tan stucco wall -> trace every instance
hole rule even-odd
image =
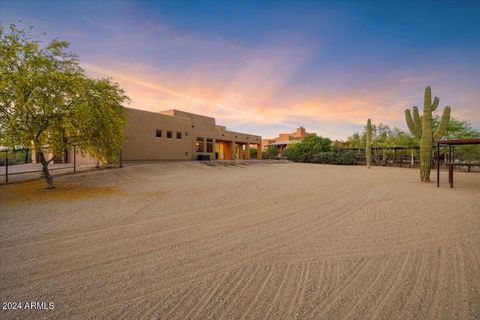
[[[217,140],[225,142],[224,154],[226,159],[235,159],[234,144],[257,144],[261,145],[261,136],[229,131],[223,126],[216,125],[214,118],[199,115],[173,109],[155,113],[134,109],[128,109],[129,113],[126,135],[126,140],[123,146],[123,159],[127,161],[130,160],[180,160],[197,159],[199,155],[208,155],[211,159],[215,159],[215,144]],[[196,142],[198,138],[203,138],[204,144],[203,152],[197,152]],[[207,139],[213,139],[212,148],[213,152],[207,153]],[[155,138],[156,129],[162,129],[162,138]],[[167,131],[173,131],[173,138],[169,139],[165,138]],[[178,131],[182,132],[182,140],[176,140],[176,134]]]
[[[191,147],[192,143],[191,124],[191,120],[186,118],[174,117],[162,114],[128,108],[128,122],[126,132],[126,139],[122,148],[123,158],[125,161],[132,160],[188,160],[192,158],[192,152]],[[156,137],[156,129],[162,130],[162,138]],[[182,138],[177,140],[176,136],[177,132],[182,132]],[[167,131],[172,131],[172,139],[167,138]]]

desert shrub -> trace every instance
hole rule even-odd
[[[273,159],[278,158],[278,151],[276,146],[268,146],[266,150],[263,152],[262,157],[264,159]]]
[[[302,146],[301,142],[297,143],[293,143],[287,146],[285,150],[285,157],[289,160],[297,162],[305,162],[306,158],[306,154]]]
[[[353,165],[358,164],[359,159],[358,158],[358,153],[352,150],[349,150],[339,153],[339,163],[336,164],[347,165]]]
[[[313,161],[311,161],[315,163],[328,164],[334,164],[337,160],[337,154],[334,152],[318,152],[320,153],[316,153],[313,157]]]
[[[306,154],[298,151],[297,149],[293,149],[290,153],[290,160],[297,162],[307,162],[323,164],[348,165],[353,165],[358,163],[358,154],[354,151],[350,150],[346,151],[334,152],[329,151],[327,152],[318,152],[314,154],[310,159],[306,158]]]
[[[315,162],[314,159],[315,155],[321,152],[327,152],[331,151],[331,145],[332,143],[330,139],[317,136],[311,135],[304,138],[301,142],[289,144],[285,151],[285,156],[290,160],[298,162]]]

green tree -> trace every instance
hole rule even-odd
[[[480,138],[480,130],[473,128],[470,122],[461,120],[456,118],[451,118],[446,130],[445,134],[443,139],[451,139],[474,138]],[[455,158],[458,159],[468,161],[480,161],[480,145],[465,145],[463,146],[455,146]],[[437,116],[433,118],[433,127],[436,128],[441,118]]]
[[[461,120],[456,118],[451,118],[444,134],[443,139],[451,139],[474,138],[478,138],[480,135],[480,131],[473,128],[470,122]],[[432,126],[435,130],[437,128],[440,121],[440,116],[433,116],[433,122]]]
[[[255,159],[257,156],[257,149],[253,147],[249,147],[249,151],[250,159]]]
[[[126,124],[126,111],[122,105],[130,100],[121,88],[109,79],[91,79],[86,76],[84,70],[80,67],[78,57],[68,51],[68,42],[53,40],[43,46],[41,41],[33,40],[31,33],[32,28],[25,30],[10,24],[9,33],[0,25],[0,145],[12,148],[21,147],[35,150],[38,154],[47,188],[53,188],[53,180],[47,167],[53,160],[55,155],[60,155],[74,144],[103,163],[115,162],[123,140]],[[54,155],[48,160],[48,154]]]
[[[364,147],[364,146],[362,143],[362,137],[360,133],[359,132],[355,132],[352,136],[349,136],[345,142],[345,146],[348,148],[353,148],[360,149]]]
[[[418,146],[418,141],[413,135],[395,127],[391,128],[388,124],[381,123],[377,125],[372,124],[372,141],[373,147],[414,147]],[[366,138],[366,132],[367,128],[366,125],[362,133],[357,132],[350,136],[345,143],[347,147],[352,148],[361,149],[365,148]]]
[[[328,138],[326,138],[314,135],[309,135],[300,142],[296,143],[292,143],[288,145],[285,151],[285,155],[289,160],[301,162],[313,162],[315,155],[321,152],[327,152],[331,151],[332,141]]]

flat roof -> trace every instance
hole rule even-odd
[[[480,144],[480,138],[467,138],[463,139],[455,139],[441,140],[437,141],[438,144],[449,145],[456,145],[475,144]]]
[[[272,145],[274,146],[279,145],[285,145],[293,143],[300,142],[299,140],[292,140],[290,141],[285,141],[275,142],[268,144],[267,145],[267,146]]]

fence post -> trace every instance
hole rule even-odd
[[[9,166],[8,159],[8,151],[9,150],[5,151],[6,157],[6,184],[8,184],[8,164]]]
[[[437,168],[437,187],[441,186],[440,185],[440,145],[437,141],[437,152],[436,156]]]
[[[76,145],[73,145],[73,158],[74,174],[76,171]]]

